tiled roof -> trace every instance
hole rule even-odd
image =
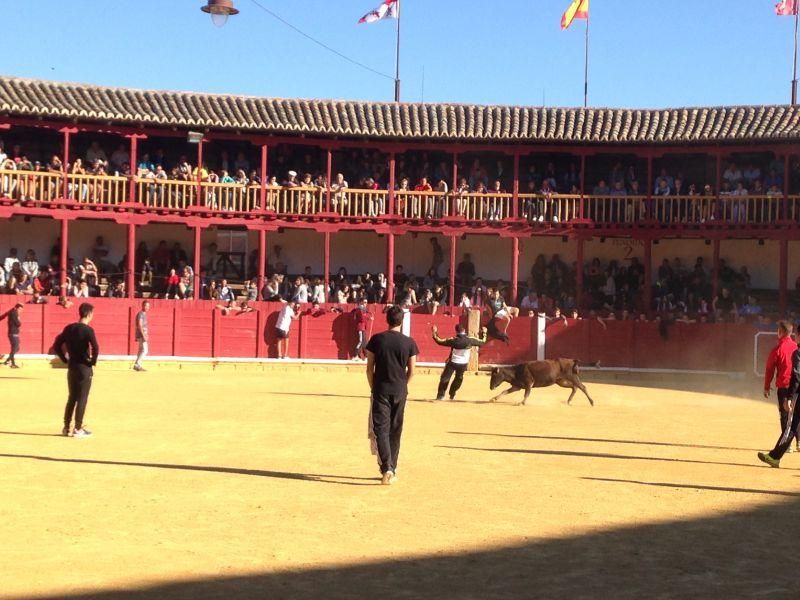
[[[93,122],[110,122],[152,127],[173,126],[189,129],[233,130],[288,135],[363,137],[375,139],[416,139],[450,141],[515,143],[682,144],[749,141],[800,141],[800,111],[794,106],[750,106],[646,110],[595,108],[555,108],[445,104],[390,103],[323,100],[277,99],[183,92],[151,91],[0,77],[0,114]]]

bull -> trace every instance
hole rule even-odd
[[[579,366],[597,366],[600,362],[588,363],[573,359],[561,358],[529,362],[510,367],[494,367],[491,372],[490,389],[493,390],[504,383],[508,383],[512,386],[492,398],[489,402],[495,402],[502,396],[521,390],[525,390],[523,399],[519,404],[525,405],[532,388],[547,387],[555,384],[562,387],[571,388],[571,394],[566,402],[570,404],[578,388],[586,395],[592,407],[594,403],[579,377]]]

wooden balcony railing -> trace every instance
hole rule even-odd
[[[457,216],[474,223],[500,221],[516,217],[535,223],[568,223],[580,218],[598,225],[634,225],[645,221],[667,227],[676,227],[688,224],[770,226],[789,222],[800,223],[800,196],[765,195],[761,196],[680,196],[652,197],[649,202],[645,196],[585,196],[553,194],[519,194],[516,211],[511,194],[396,191],[393,216],[408,220],[436,220]],[[5,202],[52,204],[67,202],[99,208],[128,206],[130,185],[134,186],[134,202],[145,209],[181,212],[203,210],[219,213],[252,214],[264,209],[282,216],[302,218],[330,211],[344,218],[376,218],[389,214],[388,192],[384,190],[351,189],[330,192],[330,208],[327,189],[315,187],[267,188],[265,206],[261,207],[261,187],[257,185],[224,184],[190,181],[183,181],[68,174],[66,184],[67,197],[64,199],[64,174],[35,171],[0,170],[0,198]]]
[[[0,190],[2,197],[16,201],[51,202],[63,196],[63,175],[59,173],[12,170],[0,170]]]

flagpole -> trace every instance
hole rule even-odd
[[[584,108],[588,107],[588,72],[589,50],[589,19],[590,17],[587,11],[586,19],[585,40],[585,70],[584,93]]]
[[[400,25],[401,13],[400,0],[398,0],[397,7],[398,11],[397,15],[396,32],[396,70],[395,81],[394,102],[400,102]]]
[[[793,105],[797,104],[797,64],[798,42],[798,8],[795,2],[794,11],[795,20],[794,37],[794,47],[793,70],[792,90],[791,97],[791,104]]]

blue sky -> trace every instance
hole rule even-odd
[[[248,0],[235,0],[241,13],[219,29],[199,9],[204,0],[29,0],[4,6],[2,74],[26,77],[154,89],[188,90],[283,97],[392,100],[394,82],[355,67],[302,38]],[[775,0],[591,0],[590,106],[649,107],[788,103],[791,77],[793,19],[774,15]],[[538,105],[579,106],[583,101],[583,21],[576,21],[568,31],[560,31],[559,20],[570,0],[403,0],[401,75],[404,101],[421,101],[429,102]],[[259,0],[263,4],[330,46],[392,76],[394,71],[394,21],[358,26],[357,20],[380,0]]]

